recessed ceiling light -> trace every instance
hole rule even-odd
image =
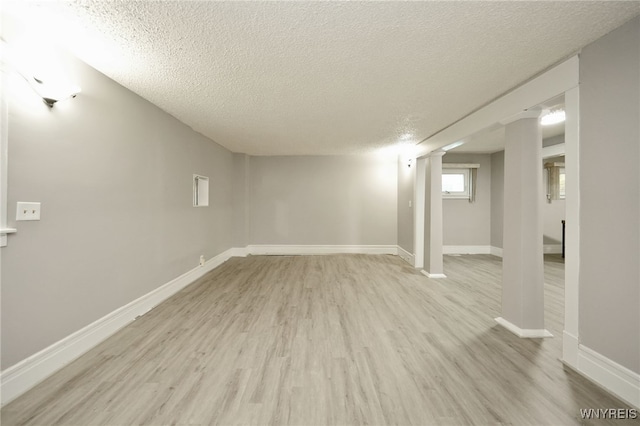
[[[553,110],[546,114],[541,117],[540,124],[543,125],[551,125],[559,123],[564,122],[566,118],[565,110]]]

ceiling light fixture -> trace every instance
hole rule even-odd
[[[466,142],[462,141],[458,141],[453,143],[452,143],[441,148],[439,149],[446,152],[453,149],[463,145]]]
[[[560,123],[565,121],[566,117],[565,111],[561,109],[553,110],[549,112],[542,116],[540,120],[540,124],[544,126],[556,124]]]

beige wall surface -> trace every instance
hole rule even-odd
[[[9,225],[18,229],[2,252],[2,294],[1,303],[2,369],[6,368],[44,348],[197,266],[200,255],[211,258],[232,246],[232,153],[192,130],[168,114],[76,59],[64,55],[62,61],[83,91],[77,98],[61,102],[50,109],[26,86],[17,85],[7,94],[9,103],[9,147],[8,195]],[[198,208],[192,206],[192,174],[210,177],[210,206]],[[41,221],[15,222],[16,201],[42,202]]]
[[[561,245],[562,241],[562,222],[565,218],[565,200],[554,200],[550,203],[545,200],[543,202],[542,214],[543,216],[543,244],[548,245]]]
[[[462,154],[448,153],[443,158],[443,169],[447,169],[447,163],[466,163],[481,164],[477,171],[476,192],[475,202],[471,203],[467,200],[453,199],[443,199],[443,240],[445,246],[490,246],[491,231],[491,156],[487,154]]]
[[[543,206],[542,210],[543,218],[543,243],[546,245],[561,245],[562,241],[562,220],[565,220],[566,203],[564,199],[548,201],[546,195],[547,194],[548,176],[546,170],[542,173],[544,181],[543,188],[545,195],[543,199]],[[547,147],[564,143],[565,139],[564,134],[551,137],[543,140],[543,147]],[[542,166],[547,162],[565,162],[564,156],[558,157],[543,159]]]
[[[397,159],[372,156],[290,156],[250,157],[250,184],[251,212],[250,222],[251,244],[278,245],[397,245]]]
[[[504,150],[491,155],[491,233],[490,244],[492,247],[503,248],[503,224],[504,202]]]
[[[398,217],[397,224],[398,246],[410,253],[414,255],[414,187],[416,164],[415,158],[409,167],[406,159],[400,158],[398,164],[398,185],[397,189],[398,205]]]
[[[640,271],[639,267],[640,239],[640,176],[638,164],[640,157],[640,17],[635,19],[584,48],[580,58],[580,279],[579,297],[580,339],[582,344],[635,372],[640,374]]]

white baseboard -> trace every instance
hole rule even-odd
[[[515,334],[521,338],[541,338],[554,337],[548,330],[544,329],[523,329],[515,325],[502,317],[495,318],[495,320],[498,324]]]
[[[226,251],[229,252],[229,257],[245,257],[249,254],[248,249],[247,247],[235,247],[237,248],[232,248]]]
[[[399,258],[400,257],[412,266],[414,266],[414,262],[415,256],[404,249],[399,246],[397,248]]]
[[[579,345],[578,350],[578,360],[577,371],[615,395],[624,401],[640,410],[640,374],[634,372],[591,349],[583,345]]]
[[[543,253],[548,254],[561,254],[562,252],[562,245],[560,244],[547,244],[543,245]]]
[[[490,246],[490,254],[501,258],[503,257],[503,249],[498,247]]]
[[[543,245],[543,252],[546,254],[562,254],[562,246],[554,244]],[[489,246],[489,254],[499,257],[503,258],[503,249],[498,247]]]
[[[569,366],[575,369],[579,368],[578,367],[578,363],[579,343],[577,336],[571,334],[566,331],[563,331],[563,344],[562,361]]]
[[[351,253],[358,254],[385,254],[398,255],[398,246],[394,245],[251,245],[247,247],[247,253],[253,255],[313,255],[336,254],[347,254]]]
[[[447,278],[445,274],[430,273],[426,271],[424,269],[420,271],[421,273],[429,278],[438,279],[443,278]]]
[[[443,254],[491,254],[491,246],[474,246],[470,245],[460,246],[445,245],[443,248]]]
[[[136,317],[143,315],[162,302],[207,273],[220,265],[233,256],[233,248],[210,259],[203,265],[195,268],[139,298],[121,307],[57,342],[35,354],[4,370],[0,374],[0,391],[1,405],[8,403],[112,335],[123,327],[135,320]]]

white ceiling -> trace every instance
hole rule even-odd
[[[639,1],[499,2],[225,2],[203,1],[162,2],[142,1],[3,1],[3,7],[12,15],[42,27],[46,38],[53,38],[90,65],[232,151],[260,155],[335,154],[363,153],[393,144],[402,139],[419,142],[551,66],[640,13]]]

